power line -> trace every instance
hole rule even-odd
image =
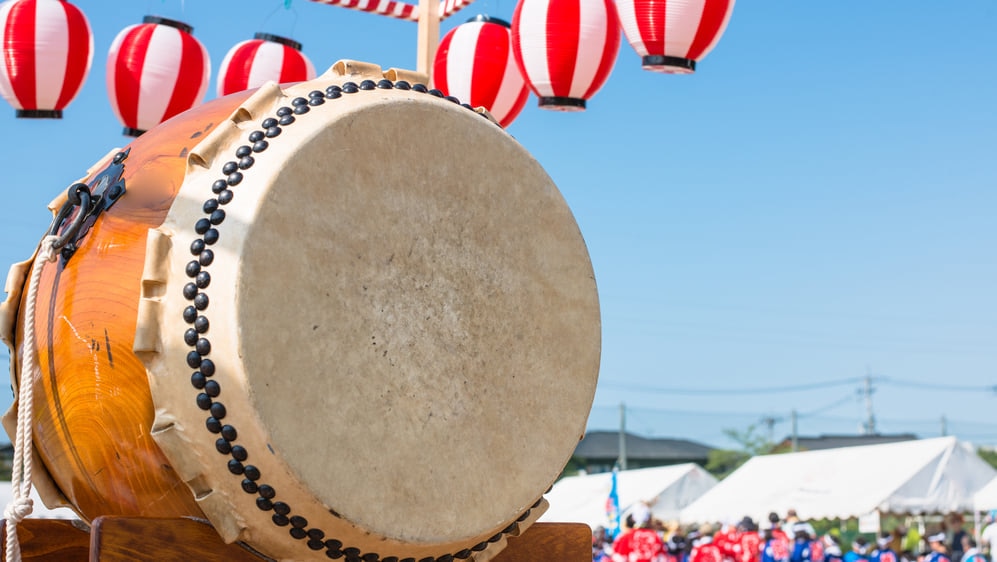
[[[865,380],[865,377],[853,377],[849,378],[830,380],[800,385],[789,385],[765,387],[735,388],[726,388],[722,387],[706,388],[661,387],[641,385],[636,385],[607,381],[600,383],[604,386],[626,390],[641,392],[652,392],[678,394],[693,395],[701,394],[706,395],[753,394],[765,394],[800,392],[815,390],[839,386],[852,385]]]

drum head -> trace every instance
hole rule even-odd
[[[303,84],[233,118],[238,122],[195,148],[195,162],[168,218],[149,248],[169,237],[169,268],[162,291],[151,273],[146,280],[146,299],[161,305],[159,354],[146,354],[164,449],[203,499],[228,489],[221,519],[238,510],[241,539],[256,524],[288,536],[272,503],[282,502],[324,533],[344,522],[357,531],[353,539],[452,548],[480,541],[523,516],[556,479],[583,433],[595,389],[599,361],[600,325],[595,281],[585,245],[563,197],[537,162],[502,129],[473,111],[430,95],[402,89],[363,91],[327,100],[285,126],[237,173],[225,168],[263,122],[317,86]],[[264,484],[276,493],[270,498],[259,491]],[[206,286],[196,274],[210,274]]]

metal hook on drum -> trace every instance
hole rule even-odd
[[[55,218],[49,230],[48,235],[58,235],[58,239],[54,244],[54,249],[61,250],[64,258],[69,259],[76,248],[71,242],[79,232],[84,221],[91,211],[92,199],[89,187],[82,183],[75,183],[68,190],[68,200],[64,204]],[[79,207],[79,211],[66,229],[60,235],[59,230],[75,207]]]

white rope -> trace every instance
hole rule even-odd
[[[45,262],[55,261],[59,253],[54,246],[58,238],[54,236],[46,236],[41,242],[38,254],[34,261],[26,299],[24,322],[25,332],[23,342],[23,366],[19,380],[18,413],[14,450],[13,468],[11,477],[13,496],[4,513],[6,520],[6,562],[21,562],[21,555],[17,532],[17,524],[33,512],[33,502],[30,498],[32,483],[32,429],[33,391],[35,379],[39,376],[35,348],[35,311],[38,288]]]

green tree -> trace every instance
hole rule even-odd
[[[979,457],[980,457],[989,464],[997,470],[997,450],[986,448],[977,448],[977,453]]]
[[[758,427],[755,423],[742,431],[728,428],[723,430],[724,435],[740,446],[735,449],[716,449],[709,452],[705,469],[719,479],[723,479],[746,462],[753,456],[770,452],[774,445],[763,435],[758,432]]]

